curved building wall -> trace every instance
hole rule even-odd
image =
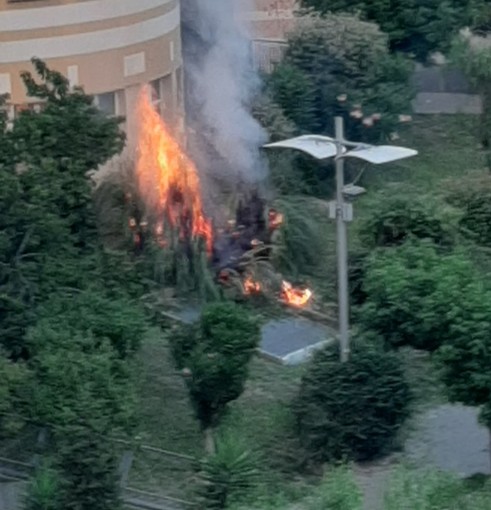
[[[61,72],[68,77],[72,85],[82,85],[87,93],[94,94],[100,107],[109,113],[126,115],[131,125],[132,108],[141,83],[152,82],[157,91],[163,113],[174,115],[181,107],[181,69],[182,65],[179,0],[0,0],[0,93],[9,93],[14,114],[16,108],[25,107],[28,102],[20,77],[20,71],[32,69],[29,60],[34,56],[44,59],[50,67]]]

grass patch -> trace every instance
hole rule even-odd
[[[298,464],[299,450],[292,433],[292,426],[289,405],[301,378],[303,367],[286,367],[255,357],[251,364],[251,374],[245,391],[239,399],[230,405],[230,409],[217,432],[230,432],[242,438],[262,456],[261,469],[268,487],[275,486],[286,489]],[[203,441],[198,424],[193,415],[184,382],[180,373],[175,370],[165,335],[158,330],[153,330],[143,342],[140,354],[139,372],[140,436],[143,444],[199,458],[203,456]],[[130,486],[176,497],[190,497],[194,464],[174,459],[158,453],[137,450],[130,476]]]

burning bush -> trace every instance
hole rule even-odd
[[[311,459],[318,462],[347,459],[367,460],[389,451],[393,446],[396,433],[407,416],[410,393],[399,358],[393,353],[386,352],[375,343],[359,338],[355,343],[351,358],[347,363],[340,363],[338,346],[331,346],[317,353],[311,362],[302,380],[301,387],[294,404],[299,436]]]

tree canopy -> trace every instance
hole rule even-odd
[[[323,18],[307,16],[298,20],[297,28],[289,35],[288,46],[284,60],[277,66],[268,81],[273,98],[300,131],[333,133],[333,116],[342,114],[345,118],[347,135],[360,140],[378,140],[382,136],[389,136],[398,121],[399,115],[410,111],[411,90],[407,82],[411,66],[405,59],[389,54],[386,35],[374,24],[344,15],[327,15]]]
[[[457,0],[325,0],[302,0],[302,6],[313,8],[324,14],[344,12],[360,15],[364,19],[377,23],[383,32],[388,33],[391,50],[405,52],[422,61],[426,60],[429,55],[437,51],[447,52],[450,47],[453,38],[459,30],[470,24],[484,6],[483,0],[472,0],[465,2]]]

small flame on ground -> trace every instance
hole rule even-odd
[[[288,281],[283,281],[280,296],[282,300],[287,304],[291,306],[298,307],[303,307],[308,304],[311,299],[313,295],[312,291],[309,289],[304,289],[294,288]]]
[[[139,97],[137,107],[138,127],[139,125],[136,173],[140,193],[150,211],[156,215],[159,219],[179,231],[180,238],[191,237],[195,238],[200,237],[204,239],[209,253],[212,249],[212,225],[204,215],[201,194],[201,188],[198,173],[194,164],[181,148],[178,141],[173,137],[170,130],[153,106],[151,98],[151,89],[147,86],[142,89]]]
[[[271,230],[275,230],[281,226],[283,224],[284,218],[283,214],[279,212],[274,209],[270,209],[269,213],[268,214],[269,223],[269,227]]]
[[[253,280],[251,276],[247,276],[243,282],[244,292],[246,295],[257,294],[261,292],[262,291],[262,287],[260,283]]]

